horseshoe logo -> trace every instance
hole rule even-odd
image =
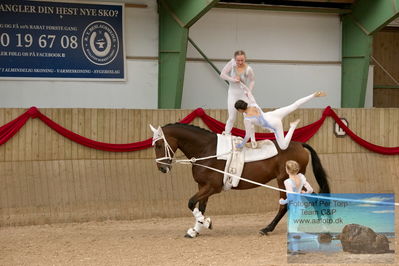
[[[90,38],[90,47],[91,47],[94,54],[99,57],[105,57],[111,50],[111,40],[110,35],[106,32],[104,33],[105,41],[102,39],[95,41],[97,36],[97,32],[93,32],[93,33]],[[103,48],[105,44],[106,46],[106,47],[103,51],[99,51],[96,47],[96,43],[99,47],[99,48]]]
[[[88,25],[83,32],[82,37],[82,48],[85,55],[88,60],[93,63],[97,65],[106,65],[110,63],[115,59],[118,54],[119,50],[119,39],[117,33],[111,25],[103,21],[95,21]]]

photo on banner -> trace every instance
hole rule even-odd
[[[355,194],[311,194],[288,194],[287,246],[287,263],[338,263],[342,262],[351,263],[395,263],[395,207],[394,194],[369,193]]]
[[[124,81],[126,75],[125,71],[124,18],[124,4],[111,4],[99,3],[31,1],[22,1],[2,0],[0,4],[0,79],[68,79],[114,81]]]

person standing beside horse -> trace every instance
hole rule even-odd
[[[289,177],[284,181],[285,190],[288,192],[303,193],[313,193],[313,188],[306,179],[305,175],[299,172],[300,166],[297,161],[292,160],[288,160],[285,165],[285,170]],[[290,214],[288,222],[288,227],[289,233],[298,233],[299,231],[298,224],[294,223],[296,219],[300,218],[301,212],[298,208],[292,207],[294,208],[290,210]],[[298,254],[300,245],[295,237],[289,240],[288,248],[289,252],[293,255]],[[290,204],[287,194],[287,199],[280,198],[279,202],[281,206],[282,205]],[[291,200],[294,199],[299,202],[303,200],[300,196],[296,197],[292,197]]]
[[[312,193],[313,189],[306,179],[306,178],[303,174],[299,173],[300,168],[299,164],[296,161],[290,160],[286,162],[286,171],[289,177],[284,181],[285,189],[285,190],[289,192],[304,193]],[[282,206],[288,203],[288,199],[280,198],[279,202]],[[304,187],[307,190],[303,190]]]
[[[253,70],[246,62],[246,56],[245,51],[239,50],[234,53],[234,58],[229,61],[224,67],[221,72],[220,77],[225,80],[229,81],[228,98],[228,120],[227,118],[224,134],[230,134],[233,127],[236,119],[237,111],[234,106],[235,102],[239,100],[249,101],[246,90],[252,91],[255,83],[255,76]],[[254,147],[256,147],[256,142],[253,142]]]

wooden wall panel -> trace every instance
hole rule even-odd
[[[391,88],[375,88],[373,94],[373,104],[375,107],[388,108],[395,107],[399,107],[399,88],[389,89]]]
[[[373,55],[382,65],[395,79],[399,80],[399,67],[397,63],[399,60],[399,30],[394,30],[384,31],[384,30],[377,33],[374,38],[373,43]],[[392,85],[393,81],[389,77],[380,67],[376,66],[374,70],[374,83],[380,85]]]
[[[375,35],[373,43],[373,56],[390,74],[395,79],[399,82],[399,30],[394,28],[386,30],[382,30]],[[399,107],[399,85],[375,63],[374,72],[374,83],[373,106],[382,108]],[[396,88],[387,88],[391,86]]]
[[[98,151],[81,146],[59,135],[37,119],[31,119],[10,141],[0,147],[0,226],[19,225],[114,219],[134,219],[158,217],[171,217],[191,215],[187,208],[188,199],[196,192],[197,187],[192,178],[190,166],[184,165],[174,165],[171,174],[162,174],[156,169],[153,149],[135,152],[119,153]],[[397,192],[399,175],[397,167],[399,163],[399,156],[385,156],[369,152],[352,141],[349,137],[337,138],[333,133],[334,124],[332,118],[327,118],[323,126],[309,142],[320,155],[321,160],[329,175],[333,192]],[[179,121],[191,112],[191,110],[127,110],[83,109],[41,109],[42,112],[61,125],[79,134],[99,141],[115,143],[131,143],[152,137],[148,124],[156,126]],[[348,120],[350,128],[361,137],[375,144],[385,146],[399,146],[399,109],[388,108],[384,109],[337,109],[337,113]],[[207,215],[260,212],[278,210],[278,193],[264,188],[258,188],[253,190],[224,192],[212,197],[208,204]],[[300,109],[284,120],[284,127],[288,128],[289,122],[297,118],[301,118],[300,127],[320,119],[323,109]],[[24,112],[24,109],[0,109],[0,123],[4,124]],[[227,118],[227,110],[206,110],[209,115],[224,122]],[[310,166],[306,174],[313,185],[317,188]],[[237,127],[243,128],[242,118],[238,117]],[[192,123],[205,127],[199,118]],[[272,180],[271,185],[277,185]]]

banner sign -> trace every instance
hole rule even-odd
[[[339,259],[345,262],[345,252],[356,254],[382,254],[386,252],[386,256],[370,255],[363,258],[356,258],[356,262],[361,264],[370,263],[389,263],[394,262],[395,236],[395,193],[344,193],[334,194],[313,194],[312,198],[306,197],[306,194],[288,194],[287,251],[287,263],[305,263],[298,254],[306,254],[306,260],[315,263],[340,263]],[[330,261],[329,257],[334,259]]]
[[[24,1],[2,0],[0,4],[0,78],[49,78],[76,79],[125,80],[125,66],[123,26],[124,10],[122,4],[99,4],[50,2],[42,1]]]

